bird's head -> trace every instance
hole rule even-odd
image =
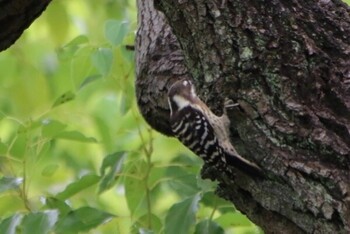
[[[171,115],[175,112],[180,110],[194,103],[197,97],[194,86],[190,80],[186,79],[182,80],[180,80],[175,82],[170,88],[168,92],[168,101],[171,113]]]

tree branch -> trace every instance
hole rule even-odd
[[[0,35],[0,51],[4,50],[11,46],[21,35],[26,28],[44,11],[51,0],[13,0],[9,1],[5,0],[0,0],[0,25],[3,25]]]
[[[156,17],[151,18],[156,21],[149,24],[145,18],[139,18],[140,25],[138,45],[144,59],[150,61],[150,55],[157,54],[158,49],[150,44],[155,39],[169,45],[169,39],[176,40],[169,34],[173,32],[181,46],[176,46],[176,53],[182,57],[176,65],[181,66],[184,72],[186,65],[196,84],[199,93],[214,110],[221,108],[221,100],[226,96],[240,103],[240,108],[230,113],[233,134],[232,139],[240,154],[258,163],[266,171],[267,179],[263,181],[255,181],[238,172],[234,175],[219,174],[206,166],[203,170],[203,176],[220,181],[217,193],[230,200],[268,233],[314,233],[348,233],[350,229],[349,171],[350,167],[350,22],[349,7],[338,0],[331,1],[301,0],[244,1],[230,0],[225,1],[203,0],[183,1],[163,0],[155,2],[157,8],[164,12],[172,30],[167,31],[167,37],[155,30],[159,25]],[[167,65],[173,57],[164,50],[160,50],[157,67],[143,61],[143,68],[139,67],[137,79],[139,105],[148,122],[158,130],[167,129],[167,110],[166,103],[162,103],[162,109],[150,100],[163,100],[172,75],[171,65]],[[145,14],[145,7],[139,2],[140,15]],[[148,43],[148,49],[140,49],[142,43]],[[166,22],[162,16],[161,24],[168,29]],[[149,42],[139,39],[148,34]],[[164,87],[154,92],[148,91],[155,87]],[[147,111],[143,110],[142,104],[147,104]],[[143,72],[153,78],[144,78]],[[153,8],[148,8],[152,12],[156,12]]]
[[[174,80],[189,78],[189,74],[185,65],[183,55],[178,42],[167,22],[164,16],[161,12],[155,10],[153,6],[153,1],[146,1],[138,0],[138,20],[139,24],[135,47],[136,53],[136,90],[138,105],[146,121],[155,129],[167,135],[173,135],[169,123],[169,109],[167,101],[167,90]]]

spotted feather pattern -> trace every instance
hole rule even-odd
[[[168,95],[168,99],[170,110],[170,122],[173,133],[183,144],[206,162],[221,171],[225,171],[232,172],[228,165],[233,166],[245,173],[249,174],[253,176],[263,177],[261,169],[256,164],[251,162],[239,155],[232,145],[229,140],[229,120],[224,110],[225,115],[218,117],[197,97],[193,84],[188,80],[181,80],[173,84],[169,90]]]
[[[214,131],[212,127],[206,118],[201,112],[197,110],[192,108],[191,106],[187,106],[174,115],[171,119],[171,126],[174,133],[179,140],[187,147],[197,155],[201,158],[208,163],[216,166],[220,166],[226,164],[225,156],[221,147],[219,147],[218,140],[214,133]]]

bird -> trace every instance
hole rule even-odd
[[[215,115],[205,103],[197,96],[195,88],[191,80],[187,79],[177,81],[171,85],[168,91],[168,103],[170,110],[170,123],[174,136],[184,145],[201,158],[207,163],[213,166],[220,171],[231,171],[230,165],[249,175],[261,177],[263,172],[259,166],[239,155],[231,143],[230,138],[230,121],[227,115],[227,109],[237,105],[231,99],[225,99],[223,114],[222,116]]]

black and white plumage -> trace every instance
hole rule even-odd
[[[255,164],[247,160],[238,154],[230,142],[229,133],[229,128],[230,122],[226,114],[226,109],[229,103],[225,102],[224,114],[220,117],[215,115],[197,96],[193,84],[188,80],[181,80],[174,83],[170,88],[168,94],[168,98],[169,106],[171,111],[170,118],[171,127],[174,134],[183,144],[209,164],[213,165],[220,170],[229,170],[227,164],[231,165],[245,173],[255,176],[261,176],[261,169]]]
[[[186,106],[180,110],[177,114],[180,114],[182,116],[174,116],[173,121],[171,121],[172,130],[176,136],[184,145],[190,149],[205,161],[211,164],[217,164],[220,159],[222,163],[226,163],[224,157],[220,157],[222,154],[222,149],[219,147],[218,142],[211,125],[209,123],[201,112],[195,109],[191,108],[191,106]]]

